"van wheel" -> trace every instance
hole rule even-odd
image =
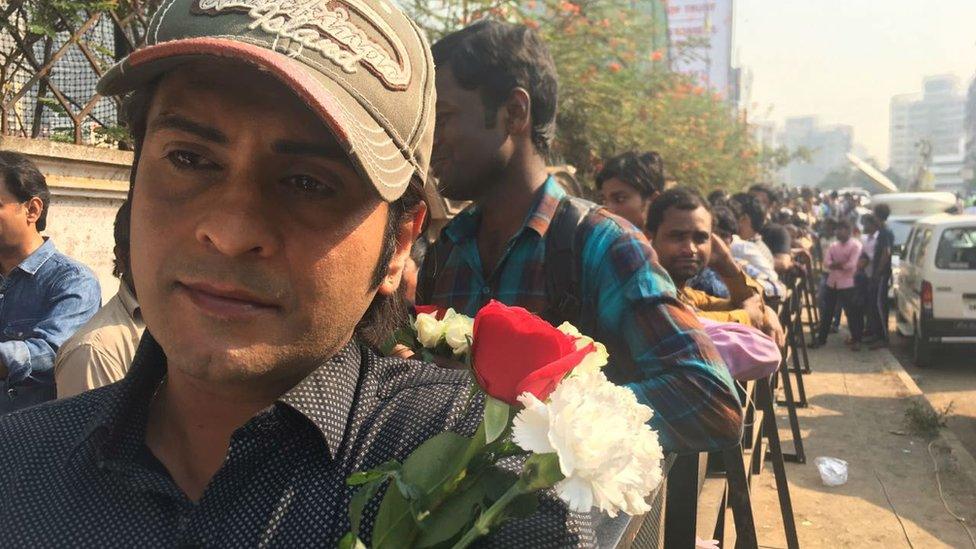
[[[913,351],[913,361],[916,367],[920,368],[924,368],[930,365],[932,348],[925,339],[921,329],[921,324],[915,319],[914,326]]]

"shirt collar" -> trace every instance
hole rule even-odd
[[[135,296],[124,281],[120,281],[120,285],[118,295],[121,302],[130,317],[138,322],[142,322],[141,310]]]
[[[279,399],[283,403],[289,406],[306,418],[321,432],[332,456],[339,454],[350,419],[362,368],[363,356],[358,344],[350,342],[327,362],[315,370]]]
[[[545,236],[559,203],[566,195],[565,191],[552,176],[548,176],[545,182],[536,193],[536,198],[525,219],[521,228],[516,234],[527,228],[534,230],[541,237]],[[456,244],[466,240],[475,239],[480,219],[481,210],[479,204],[473,204],[458,214],[447,226],[444,230],[445,234]]]
[[[149,405],[167,370],[165,353],[147,329],[142,338],[129,372],[123,380],[111,387],[115,390],[108,403],[86,428],[76,444],[92,443],[100,459],[133,459],[144,442]],[[339,352],[277,400],[287,405],[309,421],[321,432],[332,456],[338,455],[346,433],[358,384],[363,355],[357,343],[351,341]]]
[[[17,268],[33,276],[37,273],[47,260],[57,252],[57,250],[53,243],[49,238],[45,237],[43,244],[39,247],[20,263]]]

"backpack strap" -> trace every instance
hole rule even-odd
[[[582,305],[582,295],[581,280],[582,262],[581,258],[582,244],[579,229],[583,221],[590,213],[598,210],[602,207],[586,200],[566,195],[559,203],[546,234],[545,266],[546,291],[550,306],[540,315],[546,320],[556,326],[566,321],[573,323],[579,329],[584,331],[587,327],[579,326]]]
[[[416,303],[424,305],[430,304],[433,294],[437,277],[442,273],[449,257],[453,243],[443,234],[429,247],[418,277],[416,295]]]

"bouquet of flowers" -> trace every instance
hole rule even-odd
[[[614,517],[619,511],[635,516],[649,511],[646,499],[660,483],[662,452],[656,433],[647,426],[653,411],[638,403],[632,391],[609,382],[601,370],[609,358],[605,347],[566,324],[556,328],[526,310],[492,301],[475,317],[464,353],[476,381],[475,390],[485,393],[484,417],[472,438],[449,432],[438,434],[417,448],[403,463],[389,462],[373,470],[354,473],[347,483],[360,487],[349,507],[352,531],[343,538],[343,547],[362,547],[358,534],[365,504],[387,485],[372,530],[372,547],[466,547],[510,517],[531,516],[537,503],[536,492],[551,488],[574,511],[587,512],[596,507]],[[449,337],[433,324],[424,330],[425,348]],[[518,475],[498,465],[514,461],[522,464]],[[445,312],[438,322],[446,323],[449,313]],[[448,344],[454,351],[463,346]]]
[[[474,319],[455,312],[453,308],[444,309],[436,306],[415,306],[408,325],[397,331],[384,353],[389,355],[397,345],[409,348],[413,355],[426,362],[435,362],[437,358],[441,358],[464,362],[470,349],[472,338]]]

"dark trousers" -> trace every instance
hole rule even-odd
[[[867,333],[875,337],[884,342],[888,342],[888,317],[889,313],[888,290],[890,279],[889,275],[884,275],[877,279],[871,279],[870,284],[869,296],[865,308],[865,314],[867,322]]]
[[[855,288],[837,289],[826,287],[824,291],[824,307],[821,311],[818,338],[819,343],[826,342],[831,324],[838,307],[842,308],[848,320],[852,341],[860,342],[863,329],[863,313],[860,309],[858,297]]]

